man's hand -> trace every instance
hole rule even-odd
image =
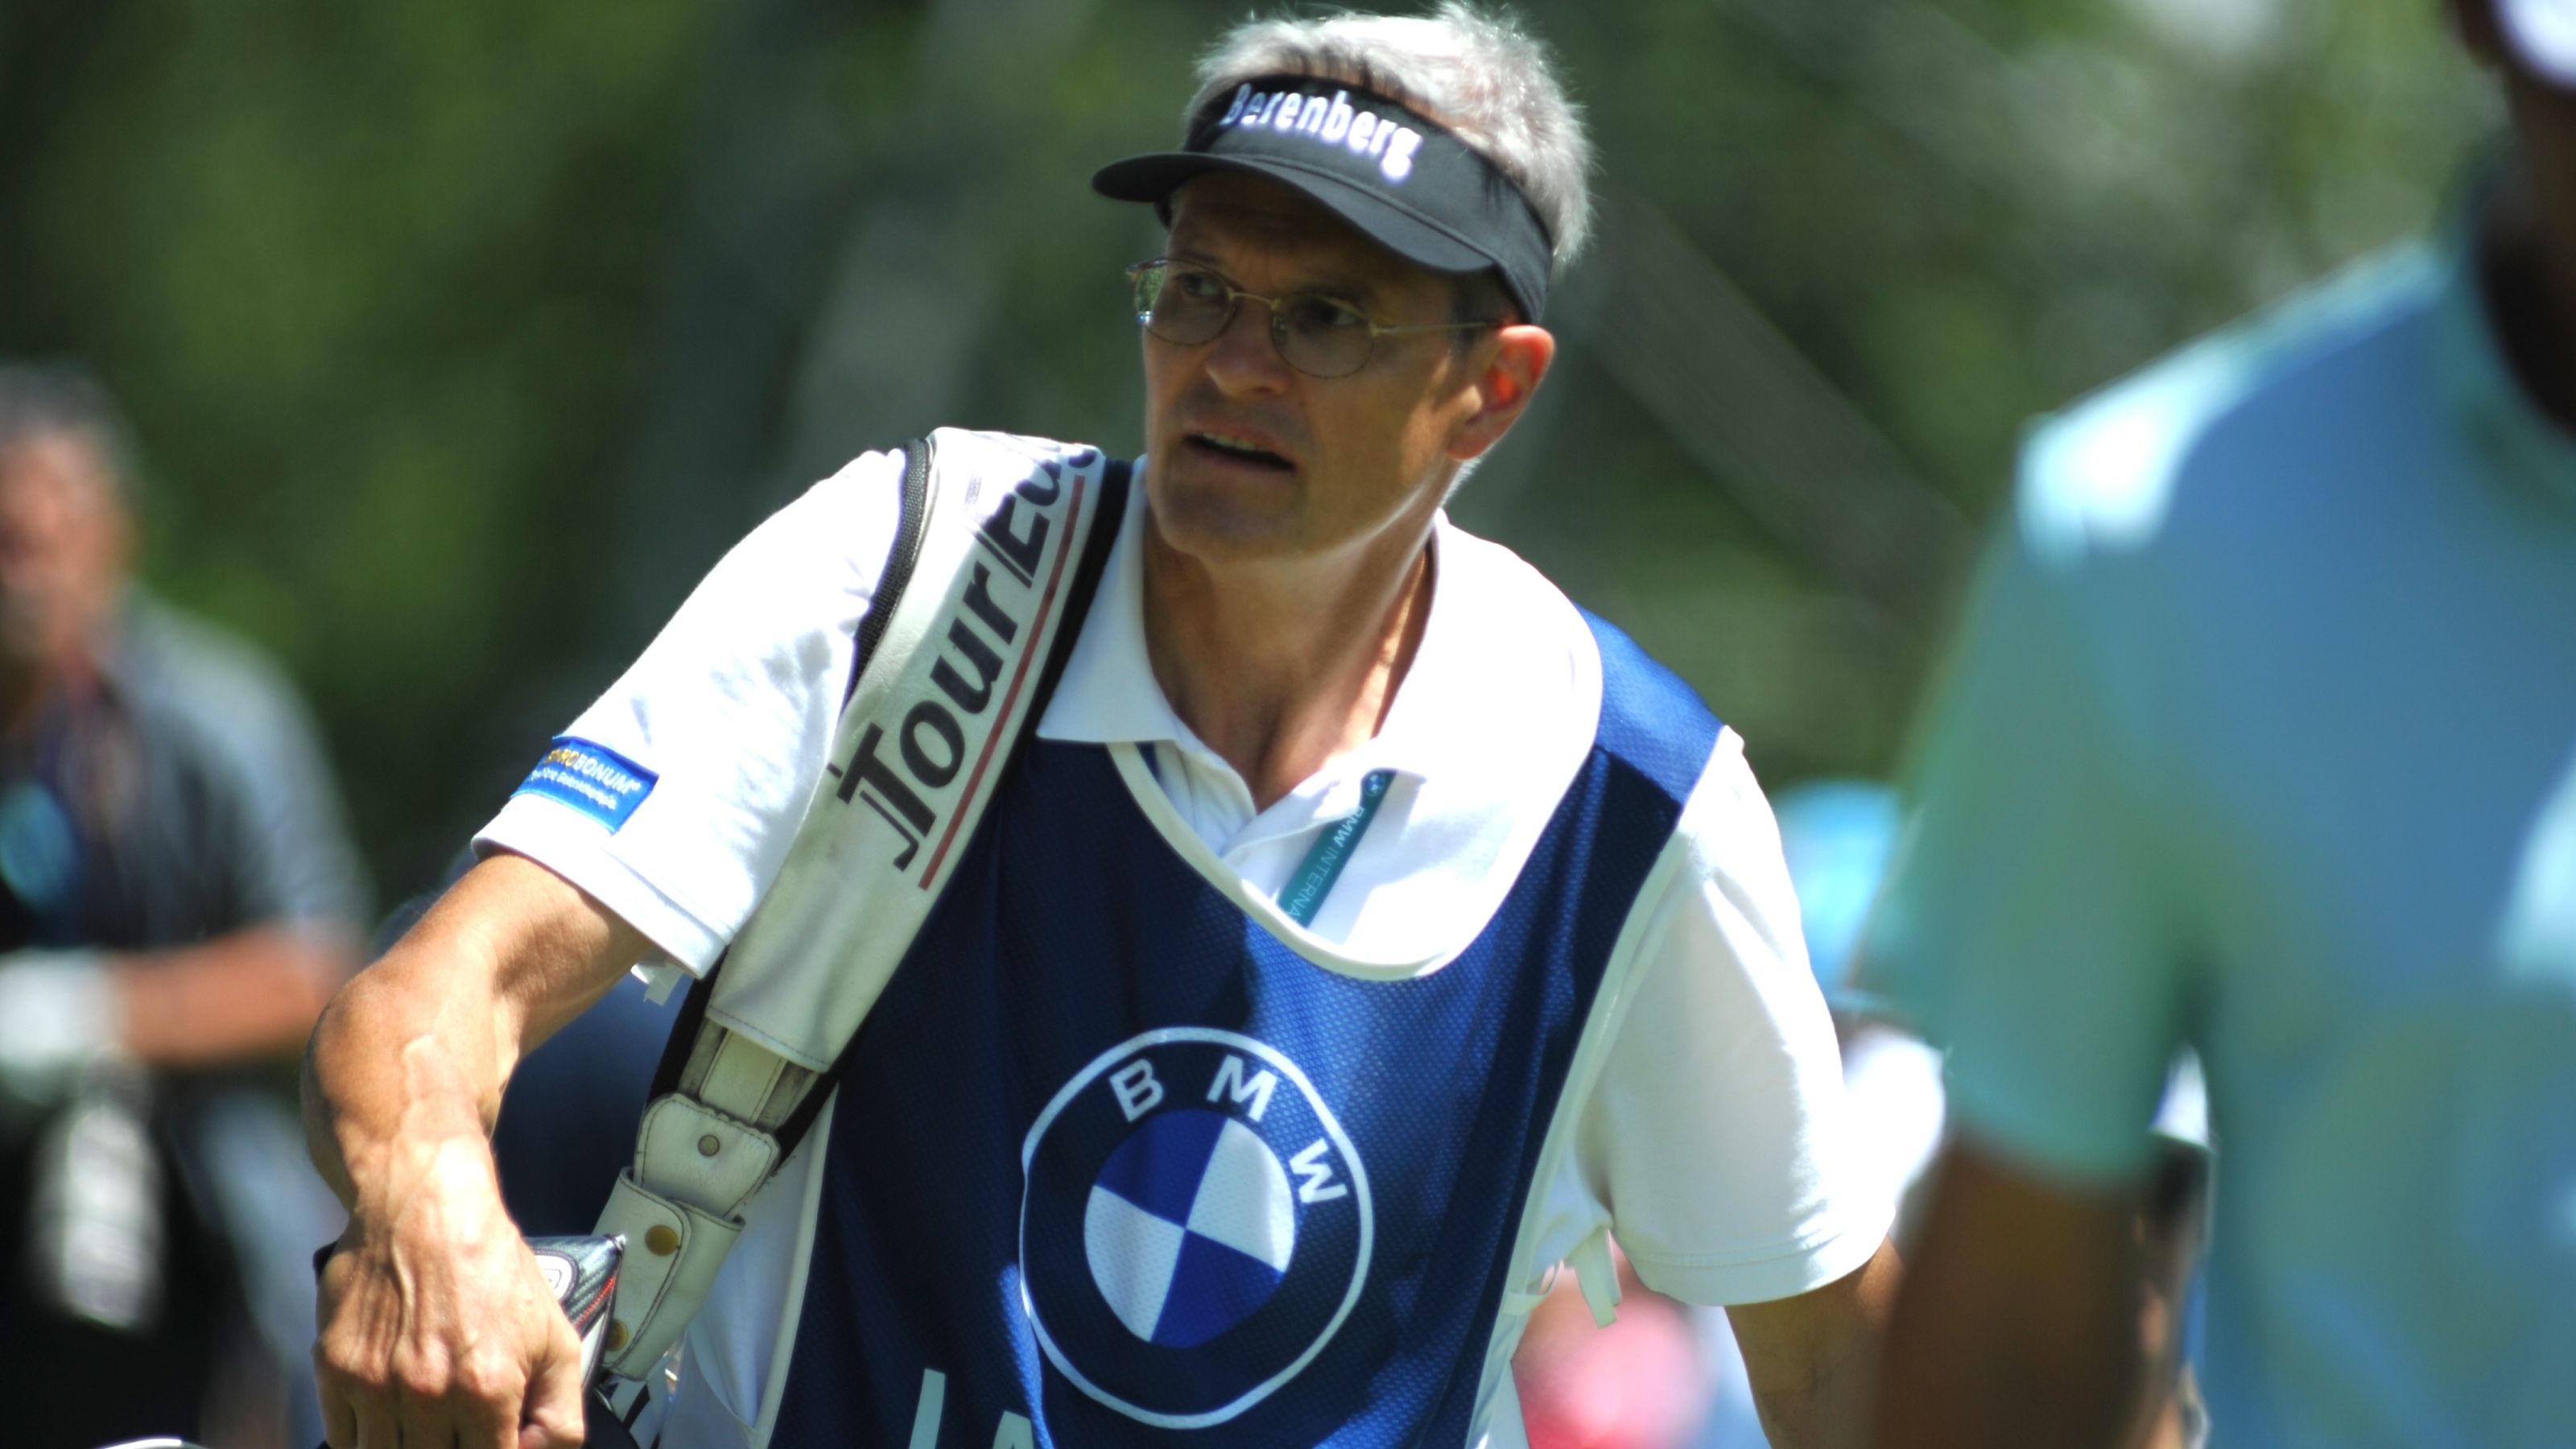
[[[579,1342],[501,1201],[488,1138],[509,1073],[525,1052],[608,990],[648,944],[611,911],[530,861],[504,855],[478,864],[380,961],[348,983],[326,1011],[306,1057],[306,1132],[315,1163],[351,1212],[350,1227],[323,1273],[315,1360],[333,1449],[530,1449],[583,1442]]]
[[[31,950],[0,954],[0,1101],[22,1110],[49,1108],[63,1098],[87,1063],[115,1050],[119,1035],[115,993],[102,958],[91,952]]]
[[[314,1353],[325,1425],[333,1449],[455,1446],[459,1449],[550,1449],[584,1442],[580,1344],[537,1263],[502,1206],[488,1150],[479,1139],[434,1148],[408,1186],[378,1211],[357,1215],[321,1274],[319,1337]]]

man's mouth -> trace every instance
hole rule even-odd
[[[1184,435],[1187,446],[1203,454],[1241,464],[1281,471],[1292,471],[1294,465],[1286,458],[1261,446],[1248,438],[1220,431],[1199,431]]]

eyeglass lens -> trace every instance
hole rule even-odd
[[[1272,302],[1239,292],[1213,273],[1199,268],[1153,265],[1136,269],[1136,307],[1140,321],[1156,336],[1181,346],[1198,346],[1216,339],[1230,324],[1239,302],[1247,299],[1272,309],[1269,331],[1284,361],[1298,370],[1322,378],[1346,377],[1366,364],[1374,344],[1373,330],[1366,318],[1347,305],[1318,294],[1298,294]]]

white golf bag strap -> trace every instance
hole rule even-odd
[[[1028,438],[944,430],[908,450],[904,525],[861,637],[853,687],[829,759],[780,873],[674,1031],[691,1034],[675,1082],[645,1110],[635,1165],[618,1180],[598,1229],[628,1241],[609,1338],[608,1371],[639,1378],[669,1349],[699,1307],[742,1227],[742,1211],[810,1124],[836,1064],[934,906],[1022,735],[1032,724],[1124,506],[1125,471],[1095,450]]]

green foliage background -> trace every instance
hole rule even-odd
[[[1092,166],[1172,136],[1192,54],[1235,12],[1162,0],[623,0],[615,7],[484,0],[389,6],[310,0],[0,0],[0,354],[83,357],[122,395],[146,444],[152,585],[269,645],[307,686],[341,765],[361,838],[389,898],[424,886],[557,727],[608,681],[731,538],[851,453],[953,422],[1135,445],[1135,341],[1114,274],[1156,241],[1149,217],[1089,197]],[[1529,0],[1590,114],[1602,160],[1603,236],[1552,309],[1565,357],[1528,426],[1457,501],[1462,520],[1511,544],[1683,671],[1744,734],[1766,780],[1888,769],[1980,527],[2003,496],[2021,423],[2343,260],[2425,226],[2496,117],[2488,89],[2441,31],[2438,0]]]

